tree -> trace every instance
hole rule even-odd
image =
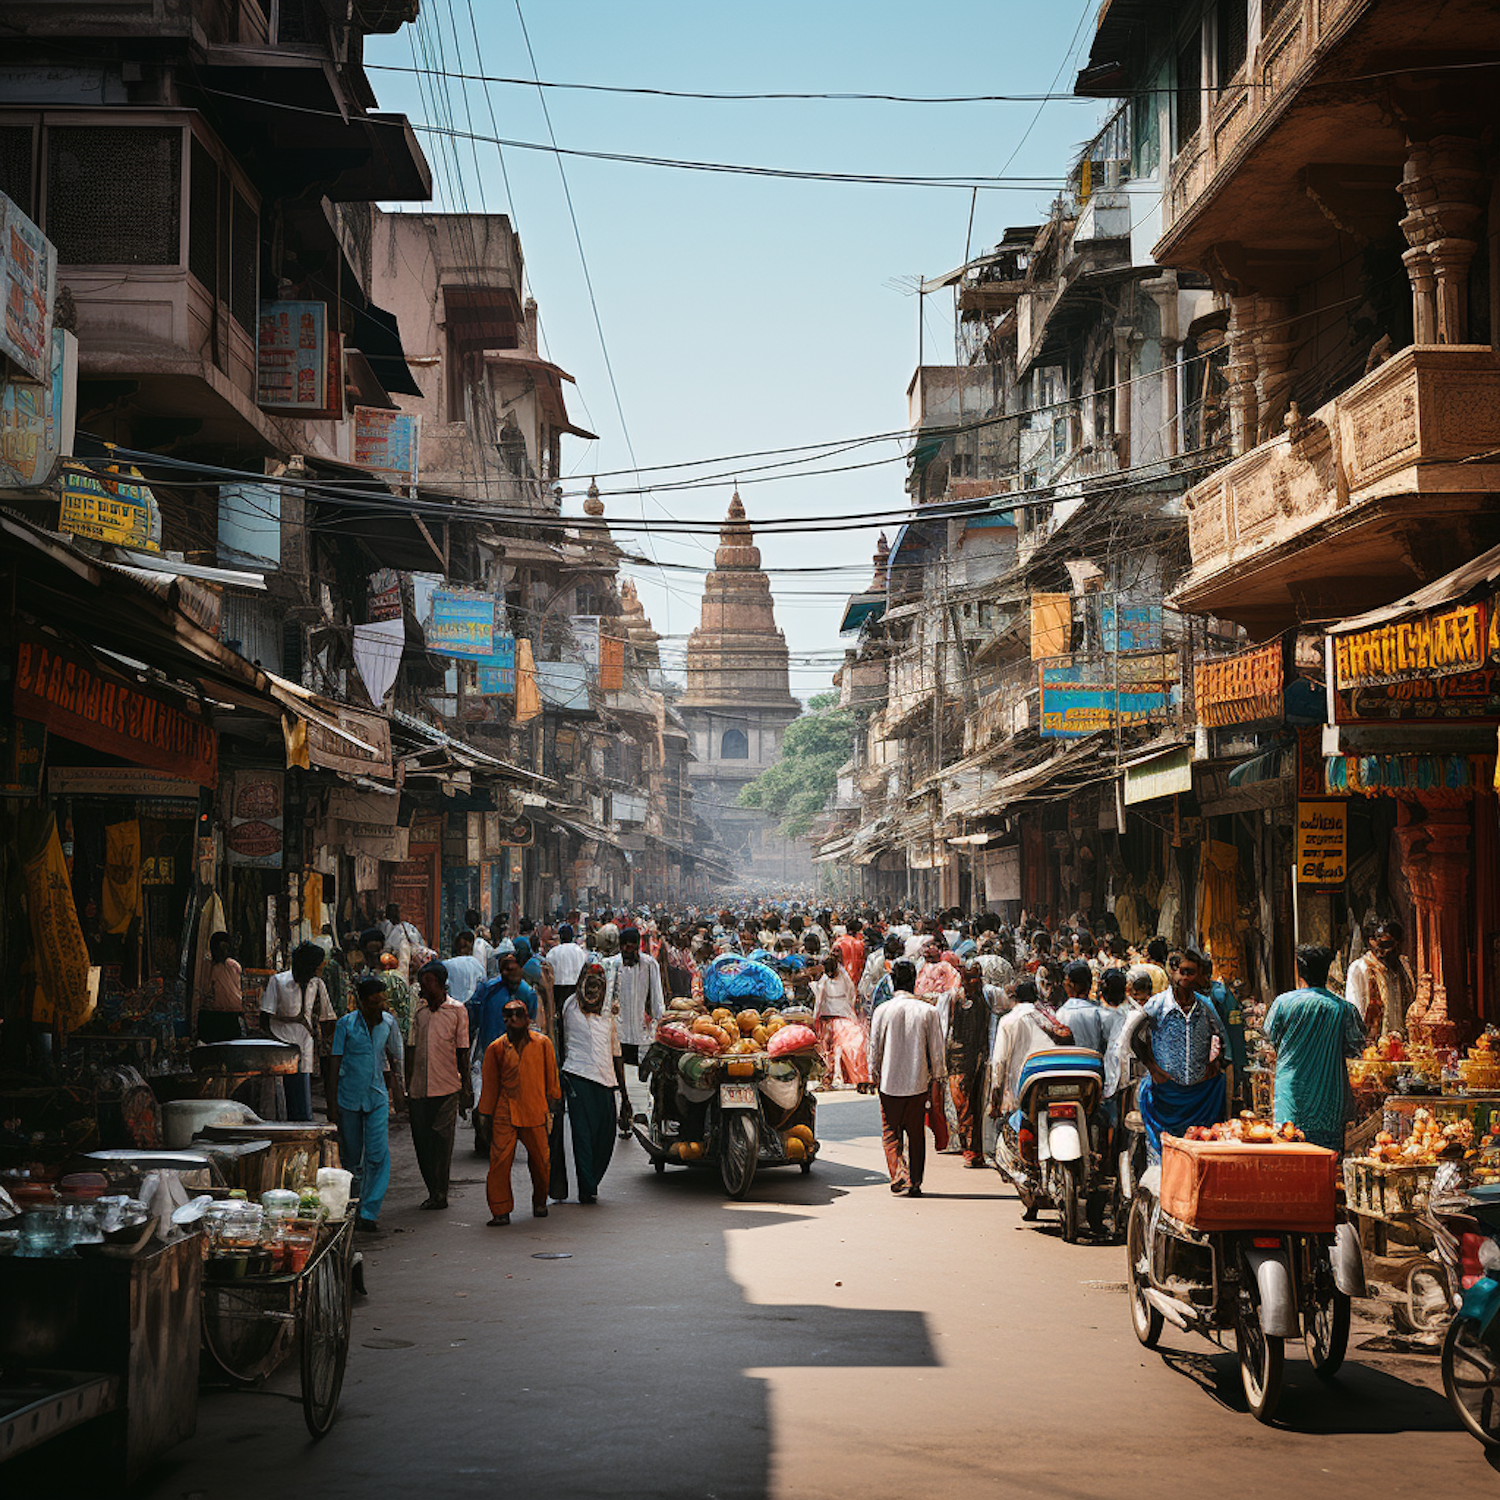
[[[783,835],[791,840],[805,836],[817,815],[823,811],[836,786],[839,767],[849,759],[856,722],[852,712],[838,708],[839,694],[831,692],[812,697],[804,714],[790,724],[784,734],[781,759],[740,791],[739,806],[760,809],[779,821]]]

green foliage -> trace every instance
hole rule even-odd
[[[850,756],[856,722],[853,713],[838,708],[838,694],[830,692],[810,698],[807,712],[790,724],[784,734],[781,760],[743,789],[738,800],[740,806],[761,809],[779,821],[782,833],[790,839],[804,836],[835,790],[838,769]]]

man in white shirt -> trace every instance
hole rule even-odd
[[[945,1043],[938,1010],[912,993],[916,977],[914,966],[904,958],[895,963],[891,972],[893,991],[891,999],[877,1009],[872,1020],[869,1053],[870,1071],[880,1097],[883,1141],[893,1193],[905,1192],[908,1197],[920,1197],[926,1154],[925,1117],[932,1084],[946,1078]]]
[[[448,977],[448,992],[450,999],[466,1006],[486,978],[485,967],[476,954],[477,940],[471,931],[465,930],[458,933],[455,940],[455,956],[443,961]]]
[[[562,1078],[578,1183],[578,1202],[593,1205],[613,1151],[613,1129],[616,1116],[613,1095],[617,1089],[620,1097],[619,1118],[628,1123],[629,1113],[621,1045],[615,1016],[604,1003],[606,988],[596,968],[587,983],[577,988],[562,1005],[560,1023],[563,1047]]]
[[[1404,1033],[1406,1008],[1412,997],[1410,985],[1399,955],[1405,931],[1398,921],[1388,919],[1378,923],[1370,934],[1368,952],[1350,964],[1346,978],[1344,996],[1359,1011],[1369,1037],[1376,1040],[1386,1033],[1398,1031]]]
[[[477,908],[466,911],[465,916],[466,928],[474,934],[473,955],[485,968],[485,979],[498,977],[498,955],[495,947],[489,940],[488,929],[483,922],[482,914]]]
[[[575,941],[575,929],[565,921],[558,929],[558,943],[544,955],[542,961],[552,974],[554,1003],[560,1007],[574,991],[580,974],[589,957],[587,951]]]
[[[666,1009],[659,967],[655,959],[641,952],[641,935],[636,927],[628,926],[619,932],[620,958],[619,966],[614,972],[613,1000],[624,1062],[638,1064],[641,1052],[654,1039],[655,1025]]]
[[[330,1027],[335,1018],[326,987],[319,975],[326,957],[318,943],[302,943],[292,952],[291,969],[271,976],[261,1001],[262,1025],[278,1040],[296,1045],[301,1049],[297,1074],[284,1077],[287,1119],[297,1121],[313,1120],[310,1085],[315,1047],[315,1028]]]
[[[1018,1089],[1021,1070],[1026,1058],[1035,1052],[1051,1049],[1064,1044],[1053,1020],[1039,1008],[1039,996],[1035,981],[1024,979],[1015,983],[1013,1007],[1001,1017],[996,1029],[991,1055],[991,1089],[990,1116],[996,1118],[1019,1107]]]
[[[402,920],[400,904],[392,902],[386,906],[386,920],[381,924],[386,930],[385,952],[397,953],[404,942],[414,950],[423,946],[423,940],[420,932],[414,924]]]

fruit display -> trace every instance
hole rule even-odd
[[[1439,1123],[1428,1109],[1418,1108],[1413,1115],[1411,1135],[1399,1142],[1391,1131],[1378,1133],[1366,1160],[1378,1164],[1419,1166],[1435,1164],[1442,1157],[1461,1156],[1473,1148],[1475,1138],[1473,1126],[1468,1120],[1454,1120],[1445,1124]]]
[[[1290,1121],[1278,1126],[1270,1121],[1256,1117],[1251,1111],[1242,1111],[1237,1118],[1210,1126],[1192,1126],[1186,1131],[1184,1138],[1190,1141],[1237,1141],[1255,1144],[1295,1143],[1305,1141],[1305,1135]]]
[[[657,1027],[655,1041],[678,1051],[692,1050],[708,1056],[742,1058],[768,1054],[777,1056],[815,1046],[815,1037],[809,1028],[790,1024],[774,1007],[759,1011],[747,1008],[736,1013],[723,1006],[707,1015],[697,1010],[676,1009],[663,1016]],[[788,1033],[791,1039],[772,1045],[779,1033]]]

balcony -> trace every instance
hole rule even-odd
[[[1500,540],[1500,513],[1492,498],[1500,483],[1500,357],[1487,345],[1417,345],[1404,350],[1298,425],[1225,466],[1186,494],[1192,567],[1173,601],[1188,612],[1218,614],[1263,635],[1305,619],[1330,618],[1379,604],[1450,570],[1455,545],[1469,555]]]

